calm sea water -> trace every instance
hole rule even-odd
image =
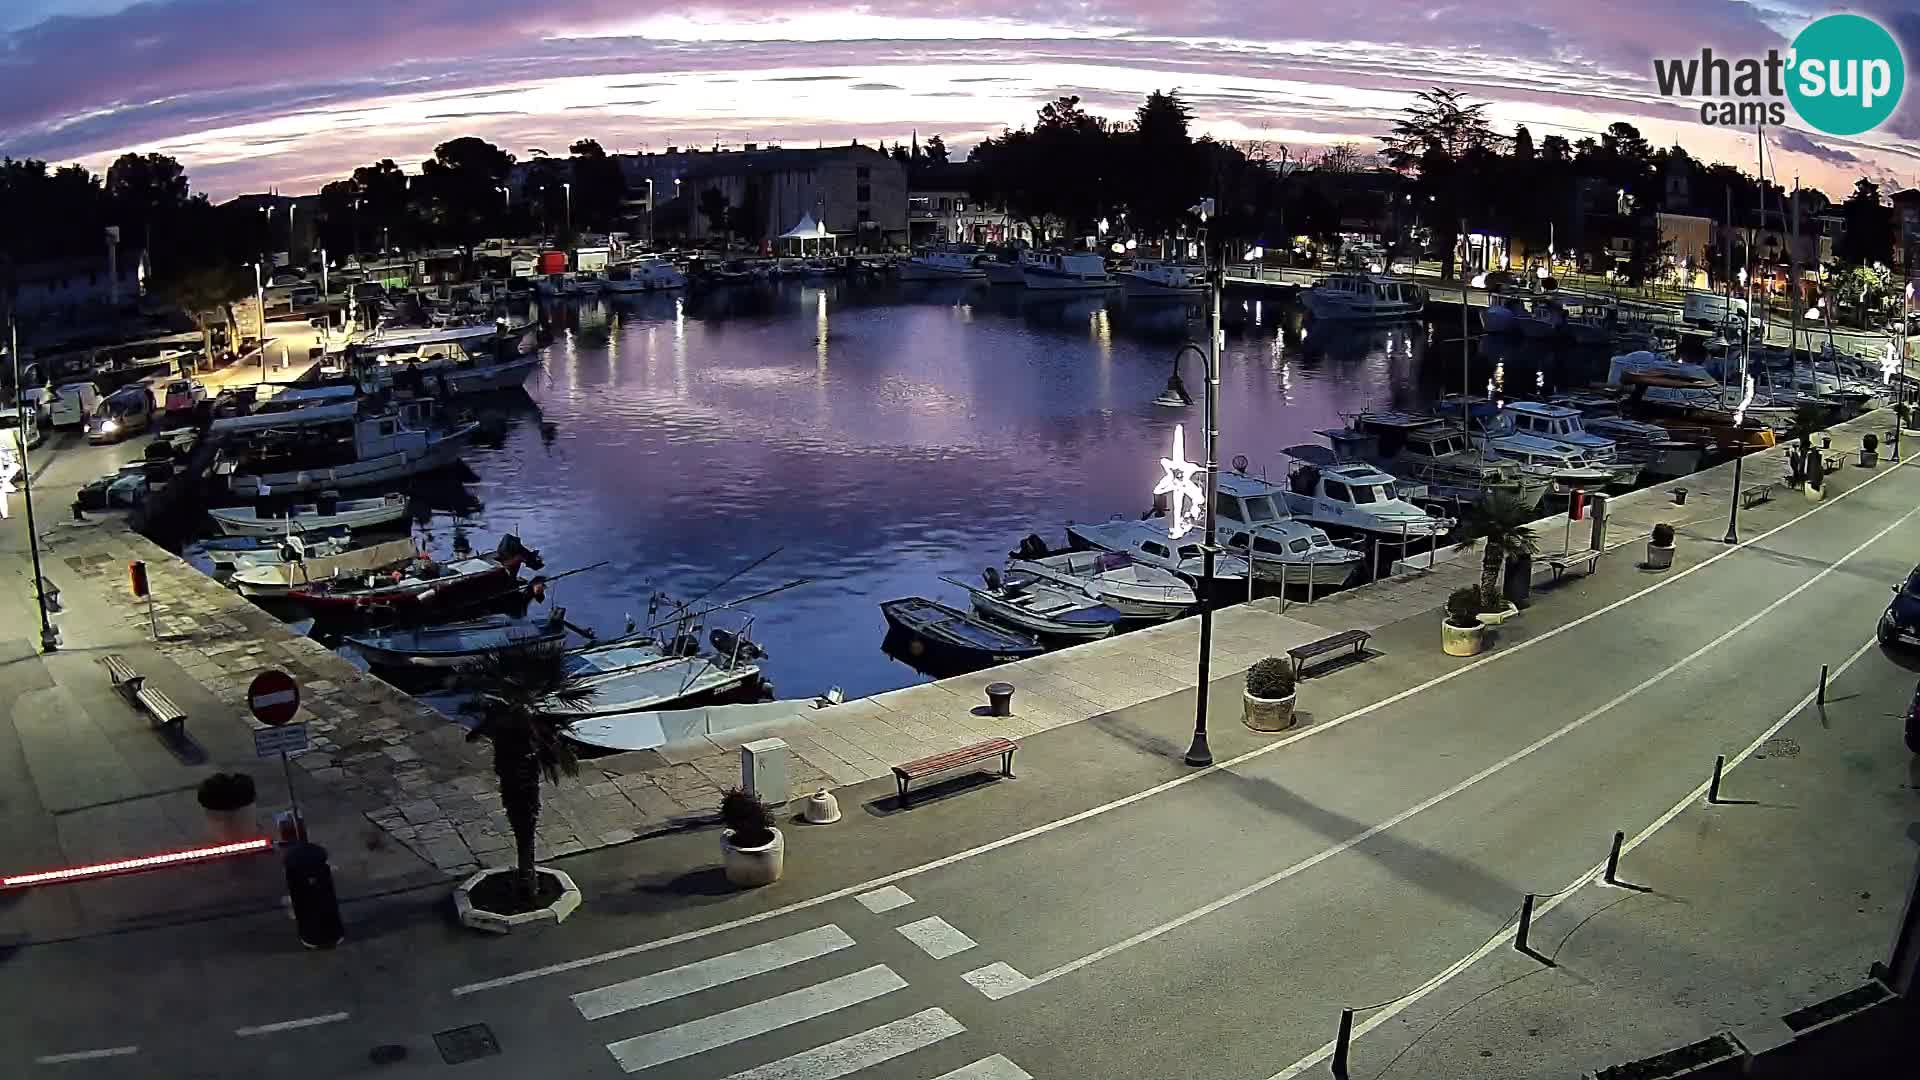
[[[776,548],[779,554],[710,594],[726,601],[804,577],[808,584],[746,606],[780,695],[811,695],[838,684],[852,696],[898,687],[924,677],[883,653],[882,600],[921,594],[965,608],[966,596],[941,576],[975,581],[1031,531],[1063,544],[1064,524],[1144,511],[1177,422],[1185,424],[1188,456],[1202,457],[1202,410],[1155,406],[1181,342],[1205,337],[1198,306],[1106,296],[1046,299],[984,286],[837,283],[603,299],[551,309],[559,334],[527,388],[535,409],[510,410],[505,436],[468,454],[481,510],[470,517],[478,544],[511,527],[546,555],[549,573],[604,561],[607,567],[557,583],[570,620],[612,632],[644,614],[654,588],[691,600]],[[1235,292],[1228,295],[1221,387],[1222,461],[1245,454],[1252,470],[1284,475],[1283,450],[1363,407],[1417,408],[1462,384],[1458,328],[1410,322],[1344,330],[1304,329],[1299,309]],[[1468,376],[1477,388],[1500,367],[1507,387],[1532,386],[1538,369],[1554,387],[1592,378],[1595,358],[1480,346]],[[1199,360],[1189,352],[1182,373],[1196,399],[1203,389]]]

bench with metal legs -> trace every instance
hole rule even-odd
[[[912,781],[990,759],[997,756],[1001,758],[1001,776],[1011,778],[1011,760],[1019,745],[1009,739],[997,737],[966,746],[894,766],[892,770],[898,784],[899,802],[902,807],[908,806],[909,785]]]

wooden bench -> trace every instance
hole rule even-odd
[[[1287,653],[1292,662],[1294,677],[1298,679],[1305,664],[1313,659],[1349,646],[1353,646],[1355,658],[1362,656],[1371,636],[1370,631],[1356,629],[1340,632],[1318,640],[1290,648]]]
[[[149,716],[154,725],[170,733],[179,731],[187,717],[185,712],[159,689],[146,686],[144,677],[137,673],[123,657],[112,653],[103,659],[113,685]]]
[[[1011,761],[1018,744],[1009,739],[998,737],[894,766],[892,770],[898,784],[899,802],[904,809],[908,804],[909,782],[932,775],[987,760],[997,756],[1001,758],[1001,776],[1012,778]]]
[[[1775,489],[1775,484],[1768,482],[1759,484],[1744,486],[1741,490],[1741,497],[1744,509],[1750,509],[1759,504],[1768,502],[1772,499]]]
[[[1546,560],[1552,572],[1552,583],[1557,584],[1575,566],[1585,563],[1584,575],[1590,576],[1597,570],[1597,563],[1603,552],[1597,549],[1589,549],[1581,552],[1574,552],[1551,556]]]

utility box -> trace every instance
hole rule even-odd
[[[788,746],[783,739],[775,737],[748,742],[741,747],[742,787],[770,807],[778,809],[790,800],[788,773]]]
[[[1606,547],[1606,536],[1610,505],[1610,497],[1602,493],[1597,493],[1590,496],[1589,512],[1591,517],[1591,549],[1604,551]]]

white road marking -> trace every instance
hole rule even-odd
[[[848,975],[638,1037],[607,1044],[607,1048],[624,1072],[636,1072],[831,1013],[905,987],[908,983],[885,965],[876,965]]]
[[[241,1037],[249,1037],[297,1029],[320,1026],[347,1020],[350,1015],[347,1011],[332,1013],[262,1025],[236,1028],[234,1034]]]
[[[959,1022],[941,1008],[930,1008],[907,1017],[770,1063],[734,1074],[726,1080],[834,1080],[933,1044],[966,1030]]]
[[[759,975],[854,946],[854,940],[837,926],[827,925],[795,935],[663,971],[573,995],[571,999],[585,1019],[594,1020]]]
[[[898,932],[935,959],[943,959],[974,948],[976,944],[973,940],[938,916],[933,916],[897,927]]]
[[[1495,951],[1511,946],[1512,937],[1502,934],[1448,966],[1410,994],[1355,1024],[1350,1039],[1356,1040],[1405,1011]],[[1622,857],[1645,842],[1686,810],[1705,799],[1711,780],[1701,783],[1640,832],[1622,845]],[[1806,695],[1728,761],[1722,776],[1747,758],[1815,700],[1818,694],[1817,688]],[[1565,889],[1537,906],[1533,915],[1536,922],[1575,894],[1580,887],[1595,882],[1605,872],[1604,860],[1574,879]],[[1332,1041],[1267,1080],[1290,1080],[1332,1056],[1334,1045]],[[1830,678],[1835,680],[1878,643],[1872,636],[1833,671]]]
[[[1002,1055],[996,1054],[941,1075],[934,1080],[1033,1080],[1030,1074]]]
[[[136,1045],[40,1056],[35,1059],[38,1064],[47,1065],[131,1055],[137,1053],[140,1048]]]
[[[1024,990],[1032,981],[1006,962],[997,962],[963,974],[962,978],[990,1000],[998,1000]]]
[[[1419,684],[1305,730],[1204,768],[1195,769],[1162,783],[1061,818],[927,862],[769,910],[654,940],[452,988],[451,995],[459,997],[609,962],[779,918],[951,866],[1115,811],[1284,749],[1298,741],[1331,731],[1485,666],[1516,655],[1658,591],[1836,505],[1898,471],[1891,468],[1870,476],[1857,486],[1831,496],[1788,521],[1721,550],[1698,563],[1668,575],[1638,591],[1509,648],[1499,649]]]
[[[913,898],[897,886],[889,885],[879,889],[858,895],[854,898],[870,911],[877,914],[886,912],[913,903]]]
[[[1917,506],[1798,586],[1693,651],[1621,693],[1526,746],[1448,788],[1332,846],[1217,899],[1122,940],[1032,977],[1025,989],[1041,985],[1184,926],[1350,850],[1491,777],[1637,696],[1721,645],[1837,571],[1839,567],[1920,512]],[[1536,908],[1536,917],[1545,912]]]

